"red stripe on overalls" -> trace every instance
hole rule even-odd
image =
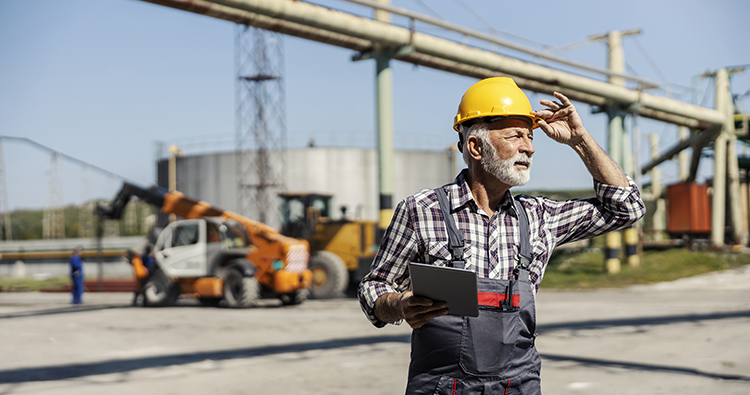
[[[495,307],[499,306],[502,302],[506,300],[506,294],[502,293],[482,292],[478,292],[478,303],[479,305]],[[520,307],[520,295],[514,294],[512,297],[512,307]]]

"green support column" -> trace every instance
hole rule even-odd
[[[632,155],[625,131],[624,120],[627,112],[613,105],[607,107],[608,121],[608,133],[607,152],[614,162],[620,166],[627,173],[633,175],[633,164]],[[639,34],[640,30],[627,31],[623,32],[614,30],[604,35],[597,37],[597,39],[606,39],[608,44],[608,70],[621,74],[625,72],[625,64],[622,43],[622,37],[626,35]],[[611,274],[620,272],[620,250],[622,246],[622,233],[615,231],[607,235],[606,244],[605,270]],[[625,234],[626,242],[638,244],[638,234],[634,229]],[[608,80],[611,85],[626,86],[624,78],[610,75]],[[640,263],[628,254],[628,261],[631,265]],[[627,252],[632,252],[632,248],[628,248]]]
[[[393,209],[394,173],[393,157],[393,115],[392,92],[392,71],[389,65],[390,57],[382,52],[376,55],[376,83],[378,146],[379,193],[379,204],[380,208],[379,225],[380,229],[386,229],[392,219]]]
[[[719,247],[724,245],[725,231],[725,224],[726,204],[725,206],[726,192],[727,146],[730,124],[733,129],[733,127],[728,119],[724,125],[720,134],[716,139],[714,143],[714,170],[712,203],[711,230],[711,241],[713,245]],[[729,90],[729,84],[728,75],[725,69],[721,69],[716,72],[715,89],[715,105],[716,109],[724,114],[731,114],[731,96],[727,97]]]
[[[660,241],[666,239],[666,204],[665,200],[662,196],[663,190],[661,179],[661,174],[657,166],[651,170],[652,186],[652,193],[656,203],[656,208],[652,216],[652,220],[654,240]],[[659,154],[658,147],[658,135],[654,133],[650,134],[651,156],[652,159],[658,158]],[[682,169],[681,171],[681,178],[682,176]]]
[[[382,48],[375,47],[376,71],[376,100],[378,143],[379,204],[379,228],[384,231],[390,223],[393,213],[394,171],[393,132],[393,113],[392,90],[393,82],[392,71],[390,67],[390,53]],[[382,22],[390,23],[390,13],[382,10],[375,10],[375,19]],[[391,0],[377,0],[378,3],[389,5]]]

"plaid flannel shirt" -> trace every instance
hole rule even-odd
[[[629,179],[630,187],[619,187],[602,184],[594,180],[595,198],[561,201],[556,201],[544,197],[516,196],[528,213],[532,251],[530,277],[534,292],[538,290],[552,251],[559,245],[604,234],[633,224],[645,214],[645,208],[636,185]],[[435,191],[423,190],[400,202],[395,209],[391,223],[386,231],[370,272],[360,283],[358,295],[362,309],[375,326],[380,327],[387,325],[373,315],[374,302],[384,293],[400,293],[410,290],[407,262],[419,262],[448,266],[451,258],[447,233]],[[464,259],[466,269],[475,271],[479,277],[499,279],[512,279],[519,242],[518,217],[508,192],[491,218],[478,207],[466,182],[467,170],[463,170],[452,183],[442,187],[448,192],[452,215],[465,240]]]

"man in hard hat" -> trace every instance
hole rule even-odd
[[[511,78],[494,77],[475,83],[462,97],[453,126],[459,134],[458,146],[468,167],[459,174],[454,182],[434,190],[424,190],[401,201],[396,208],[370,272],[361,282],[358,295],[365,314],[377,328],[406,321],[413,329],[409,379],[406,392],[410,394],[540,394],[540,358],[534,346],[536,324],[534,299],[552,251],[561,244],[597,236],[632,224],[643,216],[645,208],[635,185],[605,153],[585,128],[575,108],[564,94],[553,93],[559,101],[541,100],[546,109],[533,111],[528,99]],[[533,130],[538,127],[553,140],[570,147],[578,154],[593,177],[596,197],[584,200],[556,201],[542,197],[512,196],[510,188],[528,183],[534,153]],[[407,262],[418,262],[463,268],[477,273],[479,317],[447,316],[446,303],[412,295]]]

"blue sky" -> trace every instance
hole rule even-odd
[[[0,2],[0,136],[25,137],[148,186],[155,181],[155,141],[179,143],[186,151],[231,149],[234,136],[234,24],[134,0],[4,0]],[[483,1],[463,0],[504,38],[537,49],[564,46],[610,30],[642,29],[640,36],[624,38],[625,57],[631,72],[663,84],[670,82],[681,100],[713,107],[712,82],[695,76],[721,67],[750,64],[750,44],[747,40],[747,21],[750,5],[747,1],[581,1],[569,2]],[[351,62],[352,51],[285,36],[287,123],[289,146],[300,147],[313,137],[319,145],[374,145],[374,61]],[[473,79],[394,61],[394,127],[396,148],[441,150],[454,143],[455,135],[450,126],[460,98]],[[48,154],[29,146],[5,140],[4,148],[10,209],[40,207],[46,205]],[[537,151],[529,189],[588,188],[592,181],[574,153],[542,136],[535,141]],[[63,202],[73,203],[94,197],[111,197],[121,182],[91,171],[89,189],[84,191],[83,172],[79,165],[61,162]],[[490,27],[454,0],[392,0],[393,5],[439,16],[451,22],[486,32]],[[600,67],[607,66],[604,42],[582,44],[555,54]],[[606,146],[604,114],[591,114],[588,106],[578,105],[587,127],[602,146]],[[676,127],[642,119],[641,134],[657,133],[664,148],[676,141]],[[750,70],[732,77],[732,92],[741,96],[750,89]],[[367,9],[337,0],[313,2],[368,15]],[[672,164],[661,167],[667,180],[675,181],[677,170]],[[701,178],[711,175],[712,162],[702,161]],[[530,94],[535,109],[544,95]],[[739,102],[750,113],[750,96]],[[440,33],[437,29],[421,25],[423,31]],[[694,94],[685,91],[693,83]]]

